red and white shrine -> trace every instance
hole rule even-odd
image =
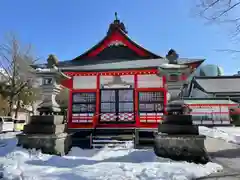
[[[159,75],[159,66],[168,62],[168,60],[147,50],[130,39],[123,23],[116,18],[110,25],[106,36],[97,44],[81,55],[69,61],[63,61],[58,64],[59,69],[72,78],[63,82],[62,85],[70,89],[68,112],[68,128],[76,131],[99,128],[108,129],[113,128],[153,129],[157,127],[162,118],[167,100],[167,84],[176,84],[180,81],[175,79],[177,75],[182,81],[186,80],[186,74],[183,72],[173,72],[168,78],[168,83],[166,77]],[[194,59],[178,58],[179,64],[186,65],[194,71],[204,60],[200,59]]]

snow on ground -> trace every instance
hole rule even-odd
[[[18,179],[25,180],[95,180],[157,180],[188,180],[209,175],[210,174],[222,170],[222,166],[214,163],[209,163],[205,165],[199,165],[192,163],[171,161],[170,159],[157,158],[154,154],[152,150],[135,150],[130,142],[124,147],[108,148],[108,147],[98,150],[95,149],[91,150],[84,150],[77,148],[72,148],[71,152],[66,156],[62,157],[43,154],[38,151],[32,150],[26,150],[16,146],[16,141],[15,134],[12,133],[0,135],[0,144],[5,144],[5,146],[0,147],[0,171],[3,175],[5,180],[14,180]]]
[[[240,144],[240,127],[216,127],[217,130],[227,133],[229,135],[235,136],[234,137],[234,142],[238,144]]]
[[[218,127],[210,128],[201,126],[199,129],[200,134],[206,135],[206,136],[215,138],[219,138],[224,140],[228,142],[237,143],[235,144],[240,144],[240,128],[238,127]]]

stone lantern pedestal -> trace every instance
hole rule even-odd
[[[67,154],[71,147],[71,139],[70,135],[66,133],[66,128],[67,128],[65,123],[64,116],[60,115],[61,111],[60,107],[55,99],[56,95],[60,92],[61,88],[60,82],[65,79],[71,78],[62,73],[56,68],[52,68],[44,69],[36,69],[37,76],[41,77],[43,81],[41,88],[42,88],[42,103],[40,103],[38,110],[41,115],[35,115],[30,118],[29,124],[25,125],[23,132],[17,136],[18,140],[18,146],[22,146],[22,147],[31,149],[33,148],[37,149],[41,149],[42,153],[61,155]]]
[[[166,109],[169,114],[165,115],[162,124],[159,124],[158,131],[155,137],[154,142],[154,151],[157,156],[161,157],[170,158],[174,160],[186,161],[191,162],[206,164],[210,160],[207,154],[204,144],[206,137],[199,134],[198,126],[195,126],[192,121],[192,116],[188,113],[190,113],[190,109],[186,106],[182,100],[169,102]]]

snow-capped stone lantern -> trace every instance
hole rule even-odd
[[[157,156],[166,158],[170,158],[176,160],[186,161],[205,164],[205,163],[209,162],[209,158],[205,150],[204,144],[205,136],[199,134],[198,126],[195,126],[192,121],[191,109],[184,103],[184,100],[180,100],[180,95],[181,89],[186,82],[187,78],[191,73],[191,70],[189,66],[178,62],[178,55],[175,51],[171,49],[168,53],[166,57],[170,63],[164,64],[159,67],[159,72],[160,76],[166,76],[167,82],[168,90],[170,97],[168,97],[168,101],[166,109],[167,112],[164,116],[162,123],[159,125],[157,134],[155,134],[154,145],[154,151]]]
[[[42,68],[36,68],[35,73],[38,77],[42,78],[42,102],[39,106],[38,110],[40,113],[40,115],[35,115],[31,116],[29,123],[25,125],[22,133],[17,135],[18,141],[18,146],[21,146],[27,149],[38,149],[42,151],[42,153],[52,154],[59,155],[64,155],[68,153],[71,147],[72,140],[71,139],[71,135],[66,132],[66,124],[65,117],[59,114],[61,111],[59,104],[56,101],[56,95],[60,92],[61,88],[60,82],[65,79],[69,79],[70,78],[60,71],[57,67],[57,59],[54,55],[50,55],[47,60],[48,62],[46,67]]]
[[[167,86],[170,98],[168,98],[169,102],[171,100],[178,99],[182,87],[186,82],[187,78],[189,77],[191,73],[191,69],[188,65],[182,64],[179,62],[178,61],[179,56],[176,52],[175,50],[171,49],[166,56],[166,60],[167,59],[169,63],[160,65],[158,68],[160,77],[161,76],[166,76]]]
[[[47,60],[47,68],[41,69],[43,68],[38,68],[36,69],[36,73],[38,77],[42,78],[42,86],[41,84],[42,92],[42,101],[39,105],[38,110],[40,113],[40,115],[44,114],[55,114],[61,112],[61,109],[59,105],[56,101],[56,95],[61,92],[60,91],[62,88],[61,84],[60,84],[62,80],[68,79],[71,77],[69,77],[60,71],[57,67],[58,62],[57,57],[53,55],[49,55],[48,59]]]

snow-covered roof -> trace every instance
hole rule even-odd
[[[198,85],[206,92],[209,93],[221,93],[232,92],[232,93],[236,92],[240,92],[240,77],[236,76],[218,76],[216,77],[195,77],[194,82]]]
[[[157,59],[153,59],[137,60],[121,61],[121,60],[114,62],[110,62],[95,64],[84,65],[74,66],[59,67],[59,69],[64,70],[75,70],[73,69],[80,70],[97,70],[120,69],[137,68],[154,67],[158,67],[162,65],[163,64],[167,64],[168,62],[169,61],[165,58],[159,58]],[[193,63],[195,62],[197,63],[201,61],[202,60],[196,59],[191,59],[192,64]],[[184,58],[184,59],[180,59],[182,63],[185,61],[183,60],[188,60],[187,64],[191,60]],[[182,66],[184,65],[182,64],[181,64],[179,65]]]
[[[160,65],[160,68],[164,68],[162,69],[167,68],[171,68],[176,69],[183,68],[187,68],[188,66],[187,65],[179,64],[169,64],[168,63]]]

